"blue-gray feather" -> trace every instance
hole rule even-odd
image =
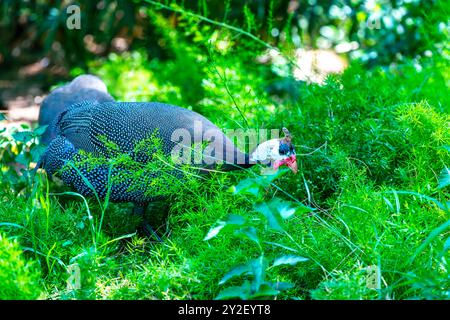
[[[77,160],[79,156],[78,151],[83,150],[94,155],[108,157],[109,151],[104,140],[112,142],[118,147],[118,151],[129,155],[134,162],[145,164],[152,160],[151,156],[143,152],[135,152],[137,144],[146,139],[156,132],[161,142],[162,150],[165,155],[170,155],[177,142],[173,135],[176,130],[184,130],[190,134],[191,140],[182,143],[190,147],[192,143],[201,142],[204,133],[208,131],[213,132],[223,142],[215,155],[219,164],[227,159],[227,153],[230,153],[234,163],[239,155],[247,161],[243,166],[248,165],[248,156],[241,153],[233,144],[214,124],[204,117],[190,110],[175,106],[161,103],[144,103],[112,102],[100,103],[95,102],[85,102],[71,106],[59,114],[54,124],[57,136],[49,145],[43,157],[44,167],[49,174],[53,174],[64,166],[68,161]],[[61,176],[62,180],[83,195],[92,195],[94,189],[99,197],[105,198],[108,188],[108,177],[121,178],[120,183],[112,185],[110,200],[114,202],[132,202],[140,204],[152,201],[157,187],[148,185],[148,181],[158,176],[157,172],[142,176],[142,188],[129,190],[132,184],[139,185],[139,181],[132,181],[133,174],[121,167],[115,167],[111,169],[106,165],[102,165],[89,169],[87,164],[76,169],[64,170]],[[232,169],[236,166],[232,163],[223,165],[227,169]],[[199,165],[203,167],[215,167],[211,165]],[[178,176],[178,172],[174,170],[173,175]],[[201,128],[201,132],[196,132],[197,128]]]

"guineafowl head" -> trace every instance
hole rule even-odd
[[[294,173],[297,173],[298,169],[296,158],[295,148],[292,142],[292,137],[290,133],[287,128],[283,128],[284,137],[280,139],[274,139],[266,141],[257,146],[257,147],[252,153],[250,159],[251,161],[267,163],[272,163],[273,169],[278,170],[278,168],[282,166],[286,166],[290,168]]]

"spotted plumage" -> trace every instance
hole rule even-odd
[[[107,102],[115,101],[108,93],[105,85],[98,77],[91,75],[81,75],[68,84],[53,90],[43,101],[40,109],[39,118],[39,125],[47,125],[48,127],[41,138],[41,144],[48,145],[56,136],[56,128],[52,125],[57,115],[72,105],[86,101]]]
[[[177,165],[173,166],[155,159],[152,152],[146,152],[147,140],[157,134],[163,156],[171,156],[176,148],[181,146],[189,148],[198,143],[206,144],[213,152],[202,154],[201,162],[189,163],[201,171],[209,169],[233,170],[248,167],[258,162],[273,161],[277,167],[286,163],[296,173],[295,153],[288,130],[284,139],[274,139],[263,143],[252,153],[252,157],[240,151],[224,133],[210,121],[201,115],[188,109],[161,103],[114,102],[99,79],[84,76],[86,80],[93,81],[97,88],[85,88],[81,85],[83,78],[75,79],[68,87],[55,90],[53,101],[57,97],[56,93],[66,94],[67,100],[60,104],[52,122],[48,138],[49,144],[40,161],[49,175],[59,174],[63,182],[84,196],[97,196],[102,199],[108,195],[111,202],[132,202],[142,206],[165,193],[165,189],[183,179],[183,174]],[[130,166],[115,162],[115,155],[124,155],[134,165]],[[84,89],[97,92],[87,100],[83,98]],[[165,185],[160,183],[162,176],[173,178]],[[69,91],[77,87],[73,94],[81,96],[71,97]],[[154,163],[159,163],[160,167],[150,168]],[[99,163],[94,159],[102,159]]]
[[[36,167],[35,171],[42,166],[50,176],[57,172],[65,184],[84,196],[94,196],[114,202],[131,202],[135,204],[134,213],[143,214],[147,203],[173,193],[177,187],[185,187],[186,174],[180,167],[186,163],[170,163],[165,157],[173,156],[176,149],[181,147],[182,155],[191,153],[193,147],[196,151],[188,159],[188,163],[200,172],[206,172],[210,169],[233,170],[248,167],[256,163],[275,160],[274,168],[287,164],[295,173],[297,169],[294,151],[290,136],[285,132],[286,138],[271,140],[257,147],[251,157],[234,146],[233,142],[216,126],[202,115],[181,107],[159,103],[114,102],[102,81],[95,76],[83,75],[73,80],[70,84],[55,90],[47,97],[41,107],[39,125],[50,125],[40,141],[47,147]],[[152,234],[161,241],[149,224],[144,222],[144,230],[148,235]],[[199,163],[195,159],[200,150],[201,155]],[[153,138],[159,143],[153,145]]]
[[[110,151],[104,141],[112,141],[118,149],[118,153],[129,155],[131,160],[144,165],[153,160],[151,154],[136,149],[139,143],[156,133],[161,142],[161,147],[163,154],[169,156],[176,145],[178,141],[173,135],[177,130],[184,130],[190,134],[191,140],[181,142],[186,146],[190,146],[196,142],[202,141],[204,132],[209,131],[222,138],[223,144],[213,155],[217,162],[211,165],[200,164],[200,167],[213,167],[226,160],[226,152],[232,152],[232,163],[221,164],[221,168],[228,171],[236,168],[235,164],[238,157],[242,157],[244,161],[241,167],[250,165],[247,155],[241,153],[225,135],[212,123],[204,117],[190,110],[175,106],[159,103],[136,103],[114,102],[108,103],[85,102],[71,106],[59,114],[54,124],[57,136],[49,145],[42,159],[45,170],[50,174],[54,174],[67,164],[79,162],[81,156],[78,151],[82,150],[92,155],[108,157]],[[155,194],[159,194],[158,190],[161,186],[147,183],[153,179],[159,177],[159,173],[150,173],[142,178],[141,188],[130,190],[130,186],[139,184],[139,180],[128,169],[121,166],[113,166],[110,173],[107,164],[95,166],[91,168],[86,164],[76,168],[66,166],[61,175],[62,180],[83,195],[92,196],[94,190],[100,198],[105,198],[109,177],[119,178],[120,183],[113,183],[110,193],[110,200],[116,202],[131,202],[142,204],[153,200]],[[177,170],[171,170],[170,175],[181,178],[182,174]]]

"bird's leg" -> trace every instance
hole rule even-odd
[[[148,204],[141,205],[135,204],[135,205],[133,209],[133,214],[136,215],[142,216],[143,220],[142,225],[143,230],[148,237],[154,236],[157,240],[159,242],[163,242],[156,232],[146,220],[144,216],[145,211],[148,206]]]

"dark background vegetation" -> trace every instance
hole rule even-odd
[[[350,53],[350,57],[356,57],[369,66],[384,65],[423,55],[430,49],[428,43],[442,43],[447,38],[444,31],[446,20],[446,1],[322,1],[318,0],[304,1],[289,0],[273,1],[266,0],[254,1],[200,1],[178,1],[177,6],[216,21],[230,23],[256,35],[261,39],[273,45],[290,48],[311,48],[332,49],[344,42],[356,42],[357,46]],[[111,52],[144,49],[151,57],[164,60],[173,58],[173,49],[164,37],[165,30],[179,30],[183,23],[176,12],[165,10],[157,11],[158,6],[150,1],[44,1],[23,1],[3,0],[0,10],[0,40],[2,45],[0,49],[0,67],[5,70],[35,63],[39,57],[47,57],[49,66],[64,73],[57,67],[63,67],[65,71],[78,67],[86,69],[88,60],[106,56]],[[78,4],[82,11],[82,29],[74,32],[66,27],[66,8],[72,4]],[[235,38],[236,45],[244,45],[251,40],[238,34]],[[155,11],[164,19],[164,30],[152,16]],[[192,33],[185,40],[196,41],[196,35],[192,30],[182,30]],[[202,22],[197,29],[208,23]]]

